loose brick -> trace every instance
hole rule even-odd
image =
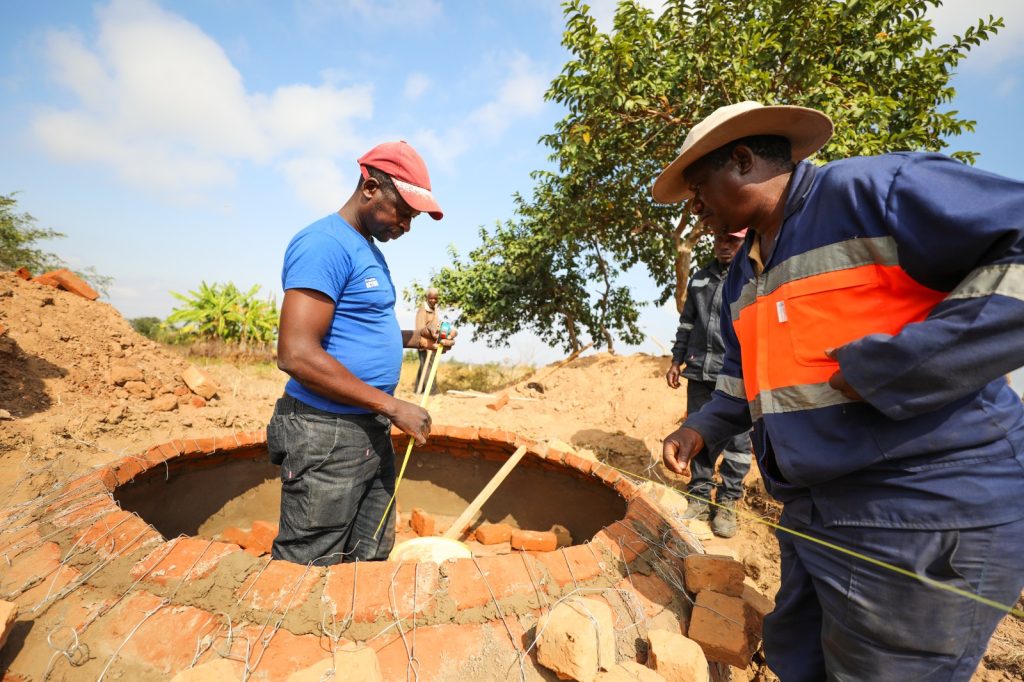
[[[502,544],[500,543],[510,542],[513,533],[516,529],[510,525],[502,523],[482,523],[475,531],[475,539],[482,544],[487,545]]]
[[[775,607],[774,601],[762,594],[749,577],[744,580],[743,591],[741,597],[753,610],[756,615],[758,628],[762,629],[764,617],[773,611]]]
[[[231,543],[243,548],[249,546],[250,542],[250,535],[248,531],[235,527],[229,527],[221,532],[218,539],[226,543]]]
[[[193,580],[201,579],[211,574],[223,557],[237,550],[236,545],[187,537],[176,541],[169,552],[166,545],[159,546],[148,556],[133,567],[130,572],[131,576],[137,579],[145,575],[144,580],[161,585],[186,578]]]
[[[208,400],[218,394],[219,388],[215,381],[205,372],[194,365],[191,365],[180,374],[182,379],[192,392]]]
[[[536,553],[532,555],[547,570],[554,585],[561,589],[567,587],[574,588],[577,584],[592,580],[603,573],[603,565],[599,558],[599,554],[587,545],[578,545],[551,552]]]
[[[498,601],[517,595],[524,595],[539,603],[536,591],[539,587],[536,582],[540,574],[534,558],[527,554],[517,554],[467,559],[462,559],[446,562],[444,566],[448,579],[448,594],[455,602],[459,610],[483,607],[493,602],[491,592]]]
[[[708,662],[702,649],[697,643],[681,634],[670,631],[653,629],[648,632],[649,651],[647,664],[667,680],[685,680],[689,682],[708,682],[709,678]]]
[[[393,612],[397,611],[399,619],[424,612],[432,602],[434,593],[438,590],[437,564],[431,563],[360,562],[334,565],[329,570],[323,596],[331,605],[331,612],[340,620],[351,614],[356,622],[371,623],[381,618],[393,619]],[[353,583],[355,583],[355,604],[353,608]]]
[[[596,599],[573,597],[561,602],[549,612],[541,616],[537,624],[537,659],[540,664],[555,672],[560,678],[591,682],[601,670],[608,670],[615,665],[615,640],[613,612],[606,602]]]
[[[690,554],[685,557],[683,562],[686,589],[695,594],[705,590],[711,590],[729,596],[738,597],[742,595],[745,572],[742,564],[728,556],[703,554]]]
[[[708,659],[725,663],[740,668],[747,668],[760,639],[760,632],[757,627],[757,617],[752,608],[740,598],[728,596],[708,590],[698,593],[687,635],[700,645]]]
[[[624,661],[617,664],[607,671],[598,673],[594,678],[594,682],[666,682],[666,678],[654,671],[634,661]],[[688,678],[669,678],[673,679],[685,679],[689,682]]]
[[[253,608],[265,611],[282,612],[286,609],[290,610],[299,609],[306,601],[324,574],[324,569],[317,567],[307,568],[306,566],[283,561],[271,561],[263,572],[254,572],[238,588],[235,593],[240,600],[244,597],[244,603]]]
[[[247,548],[261,551],[264,554],[270,553],[275,539],[278,533],[278,526],[262,520],[254,520],[249,535],[250,543]]]
[[[504,392],[499,394],[492,400],[486,403],[486,407],[494,411],[499,411],[508,404],[510,398],[508,394]]]
[[[422,537],[436,535],[436,519],[421,508],[414,508],[411,517],[411,527],[417,535]]]
[[[44,273],[34,278],[33,281],[71,292],[88,300],[96,300],[100,295],[83,280],[67,269],[62,268]]]
[[[517,530],[513,532],[510,540],[512,549],[535,551],[554,551],[558,545],[558,539],[554,532],[546,531],[539,531]]]

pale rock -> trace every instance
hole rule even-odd
[[[649,651],[647,665],[669,681],[708,682],[709,678],[708,662],[702,649],[696,642],[677,632],[655,629],[648,632]]]
[[[661,674],[634,661],[626,661],[616,665],[610,671],[599,673],[595,678],[595,682],[668,682]],[[677,678],[681,682],[690,682],[684,678]],[[676,678],[672,678],[670,682],[676,682]]]
[[[177,397],[169,393],[158,396],[151,402],[151,408],[153,411],[166,412],[177,409],[178,405]]]
[[[218,393],[219,388],[214,380],[206,373],[194,365],[190,365],[181,375],[182,379],[191,391],[208,400]]]
[[[140,382],[144,381],[144,376],[142,371],[138,367],[126,365],[113,365],[110,370],[110,381],[115,385],[122,386],[129,382]]]
[[[613,614],[609,605],[603,601],[589,598],[573,597],[562,602],[549,612],[540,618],[537,624],[537,661],[564,679],[572,679],[578,682],[593,682],[600,670],[610,670],[615,664],[615,640]]]
[[[0,651],[3,648],[14,626],[18,611],[18,606],[14,603],[6,601],[0,601]]]

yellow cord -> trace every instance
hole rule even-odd
[[[438,345],[432,355],[428,350],[427,359],[430,367],[426,384],[423,390],[420,403],[421,408],[426,408],[439,364],[439,356],[444,351],[444,346]],[[374,539],[377,539],[396,497],[398,488],[403,476],[415,442],[414,438],[410,437],[401,467],[395,483],[394,491],[392,495],[374,534]]]
[[[931,586],[962,596],[1024,619],[1024,610],[1009,606],[963,589],[937,581],[884,561],[780,525],[749,512],[732,507],[732,511],[741,516],[775,529],[877,566],[914,579]],[[665,486],[683,495],[716,507],[724,508],[723,505],[666,484]],[[665,484],[617,467],[606,462],[601,463],[628,476],[663,485]]]

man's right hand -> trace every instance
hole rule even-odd
[[[672,363],[666,375],[666,379],[669,387],[674,389],[678,389],[680,385],[679,376],[680,378],[680,365],[676,363]]]
[[[413,403],[395,399],[393,408],[386,415],[400,430],[414,438],[418,446],[425,444],[431,429],[431,417],[425,409]]]
[[[695,430],[686,426],[682,426],[665,438],[663,445],[663,463],[672,472],[682,475],[690,475],[689,465],[692,458],[704,448],[704,438]]]

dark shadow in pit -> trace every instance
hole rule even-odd
[[[15,340],[7,334],[0,338],[0,408],[8,410],[14,418],[22,418],[48,410],[52,405],[52,400],[45,386],[46,379],[63,377],[67,375],[67,370],[48,361],[23,351]]]
[[[136,512],[168,539],[182,534],[212,537],[231,526],[248,529],[256,518],[276,524],[279,518],[280,494],[280,468],[268,462],[264,447],[241,459],[225,455],[222,462],[175,460],[168,471],[159,465],[115,491],[115,497],[124,510]],[[504,522],[523,529],[547,531],[557,523],[568,529],[575,543],[585,542],[604,527],[625,517],[626,504],[619,494],[596,479],[577,474],[572,469],[556,470],[544,468],[526,458],[514,469],[481,510],[476,522]],[[486,485],[504,462],[476,457],[454,456],[444,451],[415,450],[397,495],[399,507],[405,513],[417,507],[437,516],[449,518],[448,523],[460,514]]]
[[[483,506],[476,522],[508,523],[521,529],[545,531],[558,523],[569,530],[575,543],[585,542],[604,527],[625,517],[625,499],[596,479],[575,476],[569,468],[564,473],[533,466],[528,458],[520,462]],[[435,515],[457,517],[487,484],[503,463],[476,457],[456,457],[443,452],[415,450],[397,495],[401,510],[408,511],[417,506]]]
[[[148,474],[118,488],[115,492],[115,497],[123,509],[135,513],[152,525],[167,539],[183,534],[212,537],[230,526],[249,528],[253,520],[259,519],[277,524],[279,516],[280,494],[280,467],[270,464],[265,454],[261,457],[228,460],[216,467],[193,468],[177,466],[168,472],[161,466],[151,469]]]

